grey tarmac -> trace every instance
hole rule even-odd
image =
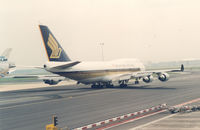
[[[104,120],[114,117],[134,112],[148,108],[159,104],[166,103],[169,105],[174,105],[178,104],[195,99],[200,97],[200,72],[193,72],[174,76],[167,82],[154,81],[153,83],[149,84],[130,85],[126,88],[117,88],[95,89],[91,89],[90,86],[82,85],[63,85],[56,87],[50,87],[31,89],[23,90],[19,90],[4,92],[0,92],[0,130],[41,130],[45,129],[45,125],[51,123],[51,115],[58,115],[59,127],[64,127],[75,128],[79,127]],[[139,122],[134,125],[136,126],[142,124]],[[155,117],[156,118],[160,117],[159,116]]]

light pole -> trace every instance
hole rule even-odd
[[[104,57],[103,50],[104,43],[100,43],[102,54],[102,61],[104,61]]]

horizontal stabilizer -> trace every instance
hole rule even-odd
[[[76,62],[71,62],[64,64],[53,67],[51,68],[54,69],[65,69],[73,66],[80,63],[80,61],[74,61]]]

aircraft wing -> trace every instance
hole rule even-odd
[[[9,68],[8,74],[9,74],[15,71],[17,69],[15,68],[11,68],[10,70]]]
[[[111,82],[114,82],[123,81],[131,79],[132,75],[131,73],[129,74],[125,74],[117,75],[109,78],[113,81]],[[108,78],[107,80],[109,80]]]
[[[138,78],[139,77],[143,77],[155,74],[159,75],[164,73],[177,72],[183,72],[184,70],[184,65],[182,64],[180,69],[169,69],[155,70],[144,71],[136,73],[134,73],[133,72],[132,77]]]
[[[57,84],[62,81],[66,79],[66,78],[55,74],[47,75],[33,75],[29,74],[31,75],[14,75],[8,76],[6,77],[13,78],[21,78],[19,79],[33,78],[41,80],[46,84],[53,85]]]
[[[143,79],[144,82],[148,83],[153,81],[153,75],[157,75],[158,79],[161,81],[167,81],[169,78],[169,74],[167,73],[173,72],[171,73],[176,72],[182,72],[184,71],[184,67],[185,66],[181,65],[181,69],[169,69],[155,70],[145,71],[137,72],[126,74],[117,75],[114,77],[112,77],[112,81],[113,83],[117,83],[118,81],[118,83],[126,81],[124,82],[128,82],[128,80],[133,79],[134,79],[138,80]]]

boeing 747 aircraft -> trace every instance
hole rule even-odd
[[[14,68],[15,66],[15,64],[11,62],[8,61],[9,56],[12,49],[10,48],[9,48],[5,50],[0,57],[0,78],[5,76],[5,75],[9,74],[9,72],[10,68]]]
[[[153,81],[153,74],[157,76],[160,81],[164,82],[168,80],[170,75],[166,72],[174,72],[183,71],[184,69],[183,64],[180,70],[169,70],[149,71],[145,71],[145,67],[144,66],[139,60],[135,59],[122,59],[110,61],[87,62],[83,61],[77,61],[71,60],[56,39],[47,26],[41,25],[39,25],[45,48],[48,59],[48,62],[44,65],[44,69],[52,73],[57,74],[64,77],[72,79],[77,81],[77,83],[90,84],[92,88],[112,87],[117,84],[121,87],[126,87],[130,79],[135,79],[135,84],[138,84],[140,80],[142,80],[146,83],[149,83]]]

